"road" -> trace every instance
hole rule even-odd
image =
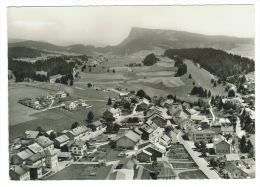
[[[211,167],[208,167],[208,163],[206,162],[204,158],[200,157],[198,157],[202,154],[199,152],[193,151],[193,150],[190,145],[188,141],[183,140],[182,136],[179,136],[179,140],[182,145],[183,143],[183,145],[189,153],[193,159],[199,167],[200,170],[210,179],[221,179],[221,177],[213,170],[211,170]]]
[[[213,118],[213,121],[215,121],[215,116],[212,110],[213,109],[211,104],[211,100],[209,100],[210,110],[211,113]]]

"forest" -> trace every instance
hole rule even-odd
[[[201,68],[205,69],[206,70],[224,80],[225,80],[230,76],[241,74],[244,74],[255,71],[255,64],[254,60],[243,57],[242,57],[238,55],[229,54],[221,50],[217,50],[212,48],[191,48],[189,49],[170,49],[165,51],[164,56],[166,56],[172,59],[176,58],[176,56],[187,59],[191,60],[195,63],[199,64]]]

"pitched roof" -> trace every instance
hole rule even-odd
[[[29,171],[26,167],[18,166],[14,166],[14,168],[10,170],[10,171],[14,172],[20,176],[28,172]]]
[[[46,150],[44,151],[47,156],[52,156],[58,153],[60,151],[58,149],[55,149],[51,150]]]
[[[205,130],[198,130],[194,128],[192,128],[190,132],[197,134],[215,134],[215,132],[211,130],[203,129]]]
[[[235,161],[240,160],[239,154],[232,153],[230,154],[226,154],[226,160],[229,161]]]
[[[73,129],[69,130],[69,133],[75,136],[76,136],[89,130],[88,129],[86,126],[82,125]]]
[[[86,141],[84,141],[81,139],[77,140],[71,140],[68,144],[67,146],[69,147],[73,145],[75,145],[81,148],[84,146]]]
[[[115,141],[116,141],[122,138],[122,137],[126,137],[131,140],[135,142],[137,142],[140,138],[140,136],[132,131],[130,131],[132,130],[128,131],[124,134],[121,136],[116,138]]]
[[[234,163],[230,163],[226,165],[225,164],[224,169],[227,170],[228,172],[232,172],[234,169],[238,169]]]
[[[194,120],[201,121],[205,119],[206,117],[207,116],[195,115],[191,115],[191,119]]]
[[[95,178],[97,180],[105,180],[109,178],[109,176],[113,170],[114,169],[114,165],[109,165],[107,166],[103,166],[99,168],[101,169],[99,169]]]
[[[33,139],[34,139],[39,135],[39,131],[34,131],[26,130],[25,133],[26,138]]]
[[[120,160],[118,164],[119,165],[123,165],[121,169],[133,169],[134,165],[136,165],[138,163],[137,160],[136,160],[132,158],[124,158]]]
[[[68,141],[70,138],[69,137],[65,135],[61,135],[61,136],[55,138],[55,140],[59,142],[60,143],[62,143]]]
[[[36,141],[38,144],[44,148],[45,148],[53,144],[53,141],[48,138],[44,136],[41,136],[37,138]]]
[[[163,162],[159,163],[158,167],[161,168],[157,177],[160,178],[176,177],[176,175],[170,165],[166,162]]]
[[[36,153],[44,151],[42,147],[37,143],[35,143],[28,146],[28,148],[34,153]]]
[[[133,179],[136,180],[143,180],[147,179],[145,180],[151,179],[150,172],[146,170],[143,166],[139,165],[137,169],[134,170],[134,175]]]
[[[72,156],[71,153],[72,152],[62,152],[60,150],[57,154],[58,157],[63,157],[70,158]]]
[[[152,153],[151,153],[146,150],[140,150],[139,153],[136,154],[144,153],[150,156],[152,156]]]
[[[28,160],[30,160],[34,162],[44,157],[45,157],[45,152],[39,152],[29,158]]]
[[[226,141],[225,137],[224,137],[221,135],[216,135],[213,139],[213,145],[216,145],[223,141],[229,144],[230,144],[230,143]]]
[[[62,77],[62,75],[60,74],[56,74],[58,75],[49,76],[50,79],[53,79]]]
[[[17,152],[17,156],[18,156],[23,160],[25,160],[34,155],[34,153],[28,149],[25,150],[18,153]]]
[[[101,121],[96,121],[91,124],[97,127],[103,124],[102,123]]]
[[[221,126],[221,131],[224,132],[233,132],[233,126]]]
[[[116,110],[115,108],[111,108],[107,110],[109,111],[113,114],[116,114],[122,111],[118,108]]]

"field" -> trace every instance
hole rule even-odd
[[[9,105],[9,126],[12,126],[17,124],[20,123],[36,119],[36,118],[31,116],[32,114],[40,112],[40,111],[30,108],[19,103],[18,102],[20,99],[28,97],[35,97],[48,94],[48,91],[46,90],[41,89],[37,88],[31,88],[22,85],[21,87],[13,87],[8,89],[9,99],[8,97]]]
[[[228,51],[225,51],[232,54],[236,54],[242,56],[242,57],[246,57],[250,59],[255,59],[255,53],[254,55],[255,51],[254,46],[253,44],[241,44],[236,47]]]
[[[194,170],[196,171],[188,171],[180,173],[179,176],[180,179],[208,179],[203,172],[199,170]]]
[[[40,126],[45,130],[51,130],[51,129],[55,131],[60,132],[64,130],[70,129],[71,125],[76,121],[80,124],[87,124],[86,121],[88,112],[91,111],[94,113],[94,120],[98,120],[102,115],[103,113],[108,107],[105,102],[95,102],[91,101],[93,102],[85,102],[91,105],[93,105],[93,107],[89,108],[84,108],[78,109],[75,111],[68,111],[64,109],[53,109],[33,114],[32,117],[35,119],[21,123],[15,125],[9,126],[9,135],[10,139],[14,139],[14,138],[19,136],[24,132],[27,130],[34,130],[39,126]]]

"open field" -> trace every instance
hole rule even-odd
[[[91,111],[94,113],[94,120],[98,120],[102,115],[105,110],[110,107],[104,102],[93,101],[91,102],[86,102],[86,103],[94,106],[90,108],[82,108],[78,109],[75,111],[68,111],[64,109],[56,108],[58,109],[53,109],[42,112],[32,115],[35,119],[28,121],[11,126],[9,126],[9,138],[12,139],[19,136],[24,132],[27,130],[34,130],[39,126],[40,126],[45,130],[51,130],[51,129],[55,131],[60,132],[64,130],[70,129],[71,125],[76,121],[80,124],[87,124],[86,120],[88,112]]]
[[[10,88],[8,89],[9,99],[8,97],[9,107],[9,126],[12,126],[17,124],[20,123],[36,119],[37,118],[30,116],[35,113],[39,113],[41,111],[30,108],[19,103],[18,102],[20,99],[28,97],[35,97],[48,94],[48,91],[43,89],[27,87],[25,85],[24,87]]]
[[[178,174],[179,178],[182,179],[208,179],[203,172],[199,170],[194,170],[196,171],[186,171]]]

